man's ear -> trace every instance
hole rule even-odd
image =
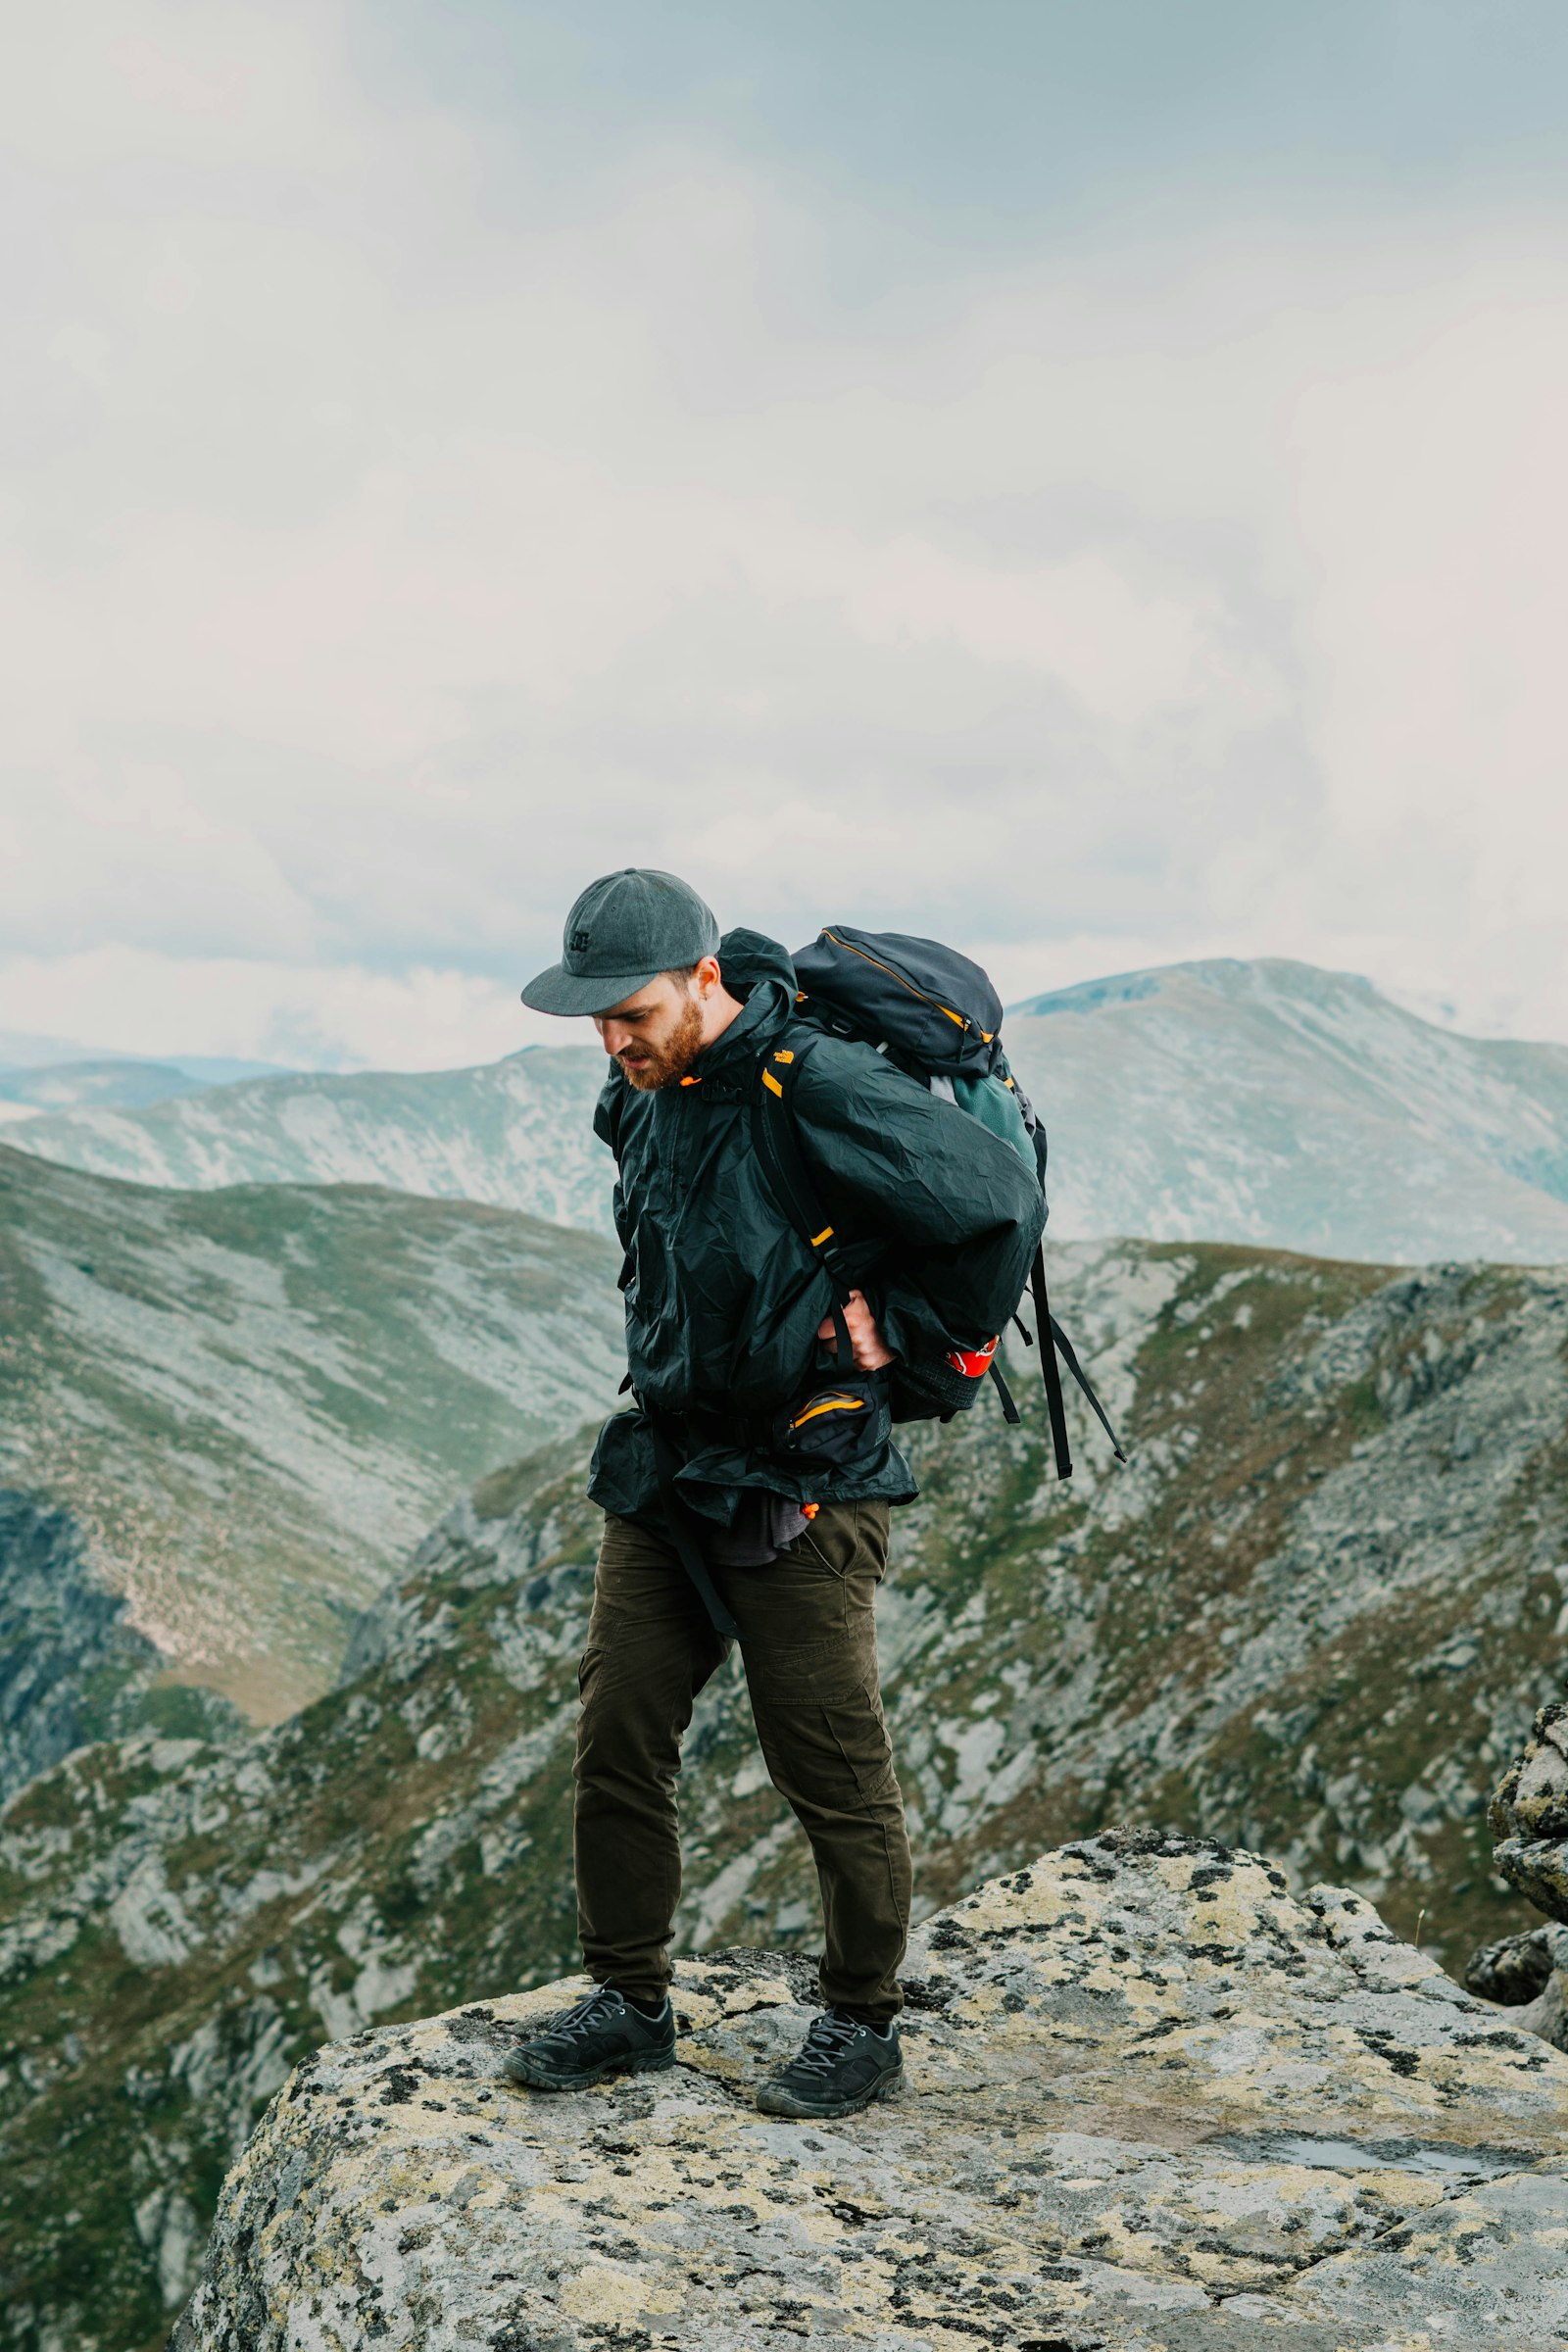
[[[721,985],[721,970],[716,956],[710,956],[701,959],[696,967],[695,976],[698,995],[705,1000],[711,995],[714,989]]]

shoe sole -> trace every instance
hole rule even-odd
[[[760,2112],[794,2120],[837,2120],[861,2111],[872,2104],[890,2098],[903,2086],[906,2071],[901,2067],[883,2077],[866,2091],[852,2099],[826,2104],[808,2104],[776,2085],[764,2085],[758,2095],[756,2104]]]
[[[506,2063],[503,2070],[508,2080],[519,2086],[535,2089],[567,2091],[585,2089],[616,2075],[668,2070],[676,2064],[676,2053],[672,2050],[629,2054],[607,2061],[597,2068],[569,2077],[551,2074],[542,2069],[536,2073],[528,2071],[528,2061],[519,2057]]]

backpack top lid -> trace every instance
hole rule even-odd
[[[815,1010],[874,1045],[887,1045],[893,1054],[928,1074],[988,1074],[1000,1054],[1001,1002],[986,972],[974,961],[941,943],[908,935],[870,932],[844,925],[825,926],[814,943],[794,956],[800,1009],[808,1018]]]

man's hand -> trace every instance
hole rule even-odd
[[[854,1364],[858,1370],[870,1371],[890,1365],[895,1359],[862,1293],[857,1289],[852,1291],[842,1311],[849,1334]],[[837,1352],[837,1342],[832,1318],[828,1317],[818,1326],[817,1337]]]

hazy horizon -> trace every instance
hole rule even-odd
[[[133,1061],[195,1070],[232,1060],[236,1074],[211,1080],[216,1084],[241,1083],[250,1076],[352,1075],[374,1071],[423,1073],[484,1064],[515,1052],[589,1045],[597,1043],[587,1020],[555,1020],[544,1035],[527,1037],[499,1054],[465,1062],[374,1060],[346,1056],[309,1063],[254,1062],[243,1056],[205,1055],[185,1051],[177,1043],[137,1054],[62,1038],[0,1030],[0,1078],[22,1071],[79,1061]],[[1497,1041],[1548,1045],[1564,1042],[1506,1031],[1465,1028],[1450,1003],[1368,981],[1367,975],[1308,964],[1308,969],[1366,984],[1397,1008],[1441,1031],[1479,1042]],[[1176,958],[1170,963],[1085,974],[1049,989],[1024,990],[1008,998],[1004,1010],[1014,1014],[1042,999],[1111,987],[1123,981],[1217,961],[1303,961],[1299,958]]]

